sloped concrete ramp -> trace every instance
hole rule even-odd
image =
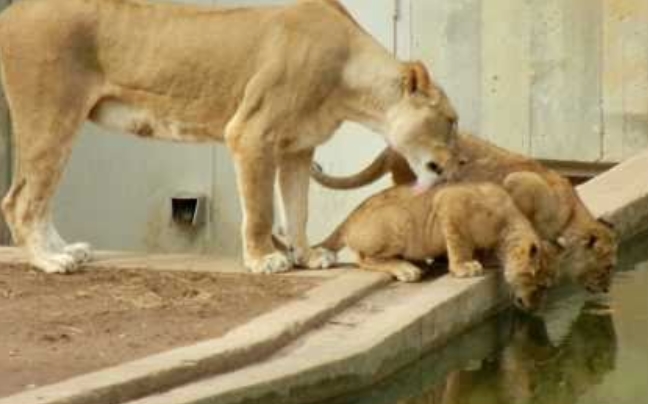
[[[648,150],[640,153],[578,187],[578,192],[595,216],[603,218],[614,224],[616,229],[622,238],[629,238],[648,227]]]

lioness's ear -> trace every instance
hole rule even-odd
[[[409,94],[413,94],[417,92],[425,92],[429,90],[431,86],[431,79],[427,69],[419,60],[414,62],[406,62],[404,65],[405,69],[404,74],[404,85],[405,89]]]

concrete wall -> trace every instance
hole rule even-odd
[[[604,126],[603,148],[610,159],[617,160],[639,152],[648,146],[648,0],[617,0],[603,2],[602,37],[602,85],[604,114],[603,118]]]
[[[170,221],[170,196],[177,192],[194,192],[204,194],[211,198],[213,189],[213,147],[139,140],[133,136],[107,131],[93,124],[87,124],[83,128],[73,152],[72,157],[54,203],[55,220],[63,235],[70,240],[84,240],[104,249],[117,249],[180,252],[206,252],[211,246],[211,228],[207,226],[195,231],[184,231]]]
[[[648,2],[644,0],[500,0],[409,0],[411,15],[412,56],[427,61],[440,82],[445,86],[459,110],[462,126],[507,147],[542,158],[591,162],[600,161],[618,161],[648,146]]]

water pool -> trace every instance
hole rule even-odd
[[[456,339],[446,347],[433,353],[376,386],[353,395],[326,401],[330,404],[648,404],[648,232],[622,245],[618,270],[611,295],[604,297],[591,297],[574,287],[562,287],[553,292],[545,309],[537,316],[531,316],[512,311],[505,311]]]

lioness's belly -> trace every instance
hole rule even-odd
[[[89,117],[93,122],[110,129],[137,135],[144,138],[154,138],[172,141],[187,142],[211,141],[222,139],[219,122],[200,122],[184,119],[178,115],[168,114],[163,116],[158,112],[141,105],[111,98],[99,102],[93,109]]]

